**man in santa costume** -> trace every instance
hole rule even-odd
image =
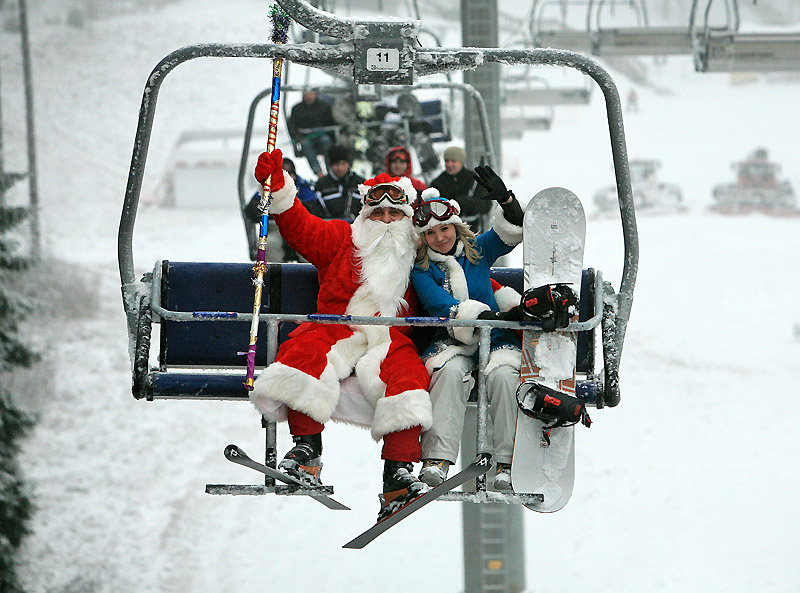
[[[427,487],[414,476],[412,463],[420,461],[420,433],[431,426],[432,414],[428,390],[429,376],[408,334],[410,327],[339,325],[308,322],[301,324],[278,349],[276,360],[257,377],[249,399],[261,413],[275,420],[287,420],[295,444],[279,465],[280,470],[317,485],[320,480],[323,427],[340,405],[340,382],[353,374],[371,409],[370,433],[376,441],[383,440],[382,457],[384,461],[382,507],[379,520],[424,492]],[[261,184],[271,175],[272,201],[270,211],[287,243],[317,268],[319,280],[317,312],[325,314],[400,317],[410,315],[417,300],[409,281],[418,241],[412,222],[415,189],[408,178],[381,174],[359,186],[363,206],[352,224],[341,220],[323,220],[310,214],[295,196],[294,181],[283,173],[280,149],[260,155],[254,174]]]

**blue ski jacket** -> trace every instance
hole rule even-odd
[[[503,216],[502,209],[497,208],[494,217],[494,227],[477,237],[477,247],[481,256],[477,264],[470,262],[464,254],[463,245],[459,239],[454,255],[444,255],[428,248],[430,264],[426,270],[415,264],[411,274],[411,281],[421,303],[430,316],[457,319],[475,319],[483,310],[506,311],[519,304],[521,296],[511,287],[504,287],[494,290],[490,277],[490,269],[497,259],[511,252],[522,239],[522,227],[510,224]],[[437,328],[430,345],[422,355],[429,373],[441,368],[449,359],[457,355],[477,356],[479,333],[474,327],[457,327],[453,328]],[[491,333],[491,353],[487,372],[505,364],[519,368],[521,340],[513,330],[493,329]]]

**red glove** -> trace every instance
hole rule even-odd
[[[258,182],[263,185],[267,178],[271,175],[271,182],[270,191],[274,192],[281,189],[285,184],[284,174],[282,166],[283,160],[281,149],[275,149],[270,153],[264,152],[259,157],[255,169],[255,177]]]

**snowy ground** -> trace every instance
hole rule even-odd
[[[463,591],[461,513],[457,503],[431,505],[361,551],[341,550],[341,545],[374,520],[380,483],[379,448],[364,431],[332,425],[326,431],[326,480],[353,512],[336,514],[309,500],[268,497],[215,497],[204,494],[205,483],[256,483],[259,477],[224,460],[221,450],[231,441],[257,456],[263,439],[256,412],[248,404],[137,402],[130,395],[126,336],[116,262],[116,234],[143,85],[152,67],[170,51],[190,43],[264,40],[263,3],[242,0],[174,2],[158,12],[94,22],[86,29],[56,27],[37,12],[32,25],[41,195],[47,256],[89,270],[99,303],[93,317],[59,321],[38,337],[49,341],[47,378],[28,403],[42,418],[25,446],[25,473],[35,490],[39,511],[22,555],[23,579],[30,592],[130,593],[298,591],[333,592]],[[760,80],[733,86],[726,75],[696,75],[688,59],[673,59],[663,66],[649,65],[654,81],[670,95],[639,87],[641,113],[625,116],[629,156],[662,160],[661,179],[682,185],[690,213],[639,219],[641,265],[622,365],[622,405],[595,414],[592,430],[579,430],[576,488],[571,503],[556,515],[525,514],[527,589],[551,593],[585,591],[609,593],[710,591],[782,593],[795,590],[800,574],[795,552],[800,476],[793,469],[799,344],[792,337],[792,325],[800,320],[796,306],[800,219],[713,216],[705,211],[713,184],[733,179],[730,164],[757,146],[766,146],[795,186],[800,185],[798,85]],[[215,60],[187,62],[170,75],[162,88],[144,190],[154,188],[173,142],[183,130],[242,127],[251,98],[268,83],[268,64],[260,60]],[[613,180],[603,104],[597,91],[590,107],[557,109],[553,130],[502,145],[506,167],[522,171],[510,184],[524,197],[553,184],[572,188],[592,212],[591,194]],[[134,250],[137,266],[148,271],[154,260],[247,261],[233,183],[226,208],[194,212],[145,207],[138,214]],[[586,261],[618,286],[621,269],[621,235],[617,219],[590,220]],[[6,95],[20,73],[4,64],[3,91]],[[12,106],[2,114],[11,129],[20,119]],[[4,32],[0,47],[7,56],[16,40]],[[279,428],[279,449],[285,450],[289,436]],[[63,293],[53,306],[76,297]],[[623,97],[631,85],[618,79]]]

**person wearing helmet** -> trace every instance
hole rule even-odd
[[[430,316],[458,319],[497,319],[498,311],[510,311],[503,319],[521,319],[520,295],[510,287],[499,287],[490,280],[490,268],[497,259],[511,252],[522,240],[523,213],[520,204],[498,176],[488,167],[477,167],[475,180],[489,191],[483,198],[496,200],[501,206],[495,210],[492,228],[477,237],[460,218],[461,209],[458,203],[443,196],[434,188],[426,189],[415,204],[414,223],[422,238],[411,279],[423,307]],[[473,384],[472,371],[477,367],[478,332],[476,327],[438,328],[422,358],[431,377],[430,392],[433,408],[433,424],[422,434],[422,460],[420,479],[432,487],[442,483],[458,454],[467,402]],[[491,331],[491,351],[486,369],[488,394],[493,430],[493,456],[497,464],[492,486],[497,490],[511,489],[510,471],[517,410],[515,393],[520,381],[521,341],[516,332],[509,329],[496,328]]]
[[[287,420],[295,444],[279,464],[279,469],[315,485],[320,484],[322,433],[326,422],[332,418],[369,427],[374,440],[383,441],[382,454],[384,465],[380,520],[428,489],[413,473],[413,464],[421,459],[420,433],[431,426],[431,406],[428,391],[428,374],[409,336],[410,327],[305,323],[301,324],[279,348],[275,360],[257,377],[249,399],[260,413],[276,421]],[[296,197],[293,179],[282,174],[280,149],[260,156],[254,173],[260,184],[271,176],[272,201],[270,211],[286,241],[319,271],[318,314],[400,317],[414,314],[416,300],[408,278],[414,263],[418,237],[413,229],[411,203],[417,195],[409,179],[382,174],[359,185],[361,208],[353,221],[324,220],[309,213]],[[340,408],[340,382],[354,374],[370,413],[361,419]]]
[[[394,176],[401,176],[410,179],[418,194],[428,186],[422,180],[412,177],[412,171],[411,154],[405,147],[397,146],[390,149],[386,156],[386,170],[389,175]]]

